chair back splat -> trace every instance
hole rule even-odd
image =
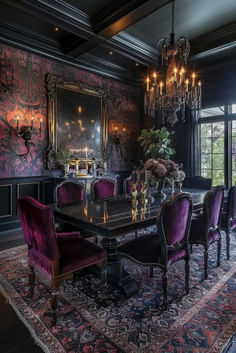
[[[183,181],[183,187],[190,188],[201,189],[210,190],[212,186],[212,180],[211,178],[207,178],[200,176],[187,176]]]
[[[101,179],[97,179],[92,182],[91,185],[91,189],[92,199],[99,200],[100,200],[113,197],[116,196],[117,192],[117,188],[116,181],[112,179],[108,179],[102,178]]]
[[[73,181],[68,181],[63,182],[56,186],[56,201],[59,205],[63,205],[72,203],[76,203],[84,200],[85,187],[84,184]]]
[[[236,229],[236,186],[232,186],[229,190],[227,199],[226,212],[224,211],[221,212],[221,229],[225,231],[226,235],[226,256],[229,261],[230,255],[230,233]]]

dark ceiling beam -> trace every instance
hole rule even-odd
[[[236,34],[236,22],[223,26],[215,30],[205,34],[192,40],[191,41],[191,58],[197,59],[201,57],[208,56],[230,49],[235,46]]]
[[[58,42],[42,35],[8,22],[1,19],[0,22],[0,42],[43,56],[51,60],[55,60],[59,62],[74,66],[74,67],[101,75],[110,78],[136,86],[138,84],[130,72],[124,67],[117,65],[111,65],[111,63],[91,55],[86,54],[78,59],[77,59],[64,55]]]
[[[0,0],[11,6],[19,9],[24,12],[28,13],[41,19],[68,32],[86,39],[90,38],[94,33],[90,24],[89,16],[83,12],[67,3],[66,1],[60,0],[16,0]]]
[[[131,1],[123,0],[116,0],[94,16],[93,21],[93,26],[95,33],[99,34],[105,38],[109,38],[120,32],[124,30],[128,27],[139,21],[156,10],[170,2],[170,0],[129,0]]]
[[[133,0],[129,1],[125,0],[116,0],[109,6],[104,9],[94,17],[93,22],[93,28],[96,36],[89,39],[86,44],[78,45],[75,42],[75,46],[68,51],[67,54],[72,56],[77,57],[81,55],[87,51],[93,49],[97,45],[99,45],[107,39],[122,31],[136,22],[140,20],[159,8],[169,3],[169,0]]]

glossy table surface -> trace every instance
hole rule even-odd
[[[150,225],[155,224],[157,216],[160,211],[161,199],[159,198],[148,199],[145,204],[139,199],[134,203],[129,196],[117,196],[116,198],[99,201],[95,201],[89,200],[82,203],[64,206],[62,207],[55,207],[55,214],[60,217],[85,229],[90,230],[108,237],[114,235],[114,236],[138,229]],[[182,191],[191,193],[193,202],[193,208],[199,208],[203,203],[204,196],[208,190],[186,189]],[[172,196],[167,188],[166,193],[166,201]]]

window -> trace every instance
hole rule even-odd
[[[236,104],[209,108],[201,110],[199,119],[200,129],[200,157],[201,175],[205,177],[212,178],[213,185],[225,184],[228,186],[232,184],[234,185],[236,181]]]
[[[201,141],[200,145],[201,151],[201,175],[205,177],[212,178],[213,184],[214,185],[224,184],[224,122],[217,122],[211,123],[201,124]]]

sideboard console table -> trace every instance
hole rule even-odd
[[[0,179],[0,232],[20,228],[20,224],[17,213],[16,201],[18,197],[30,196],[45,204],[53,204],[55,201],[55,197],[54,192],[56,185],[69,178],[62,177],[46,176],[34,176],[32,177],[20,177],[4,178]],[[88,176],[82,176],[74,179],[71,179],[86,183],[86,190],[87,198],[90,199],[90,184],[94,179],[100,177]],[[101,177],[117,179],[118,185],[122,185],[122,181],[120,181],[119,173],[109,173]],[[122,194],[122,190],[118,186],[118,192]]]

